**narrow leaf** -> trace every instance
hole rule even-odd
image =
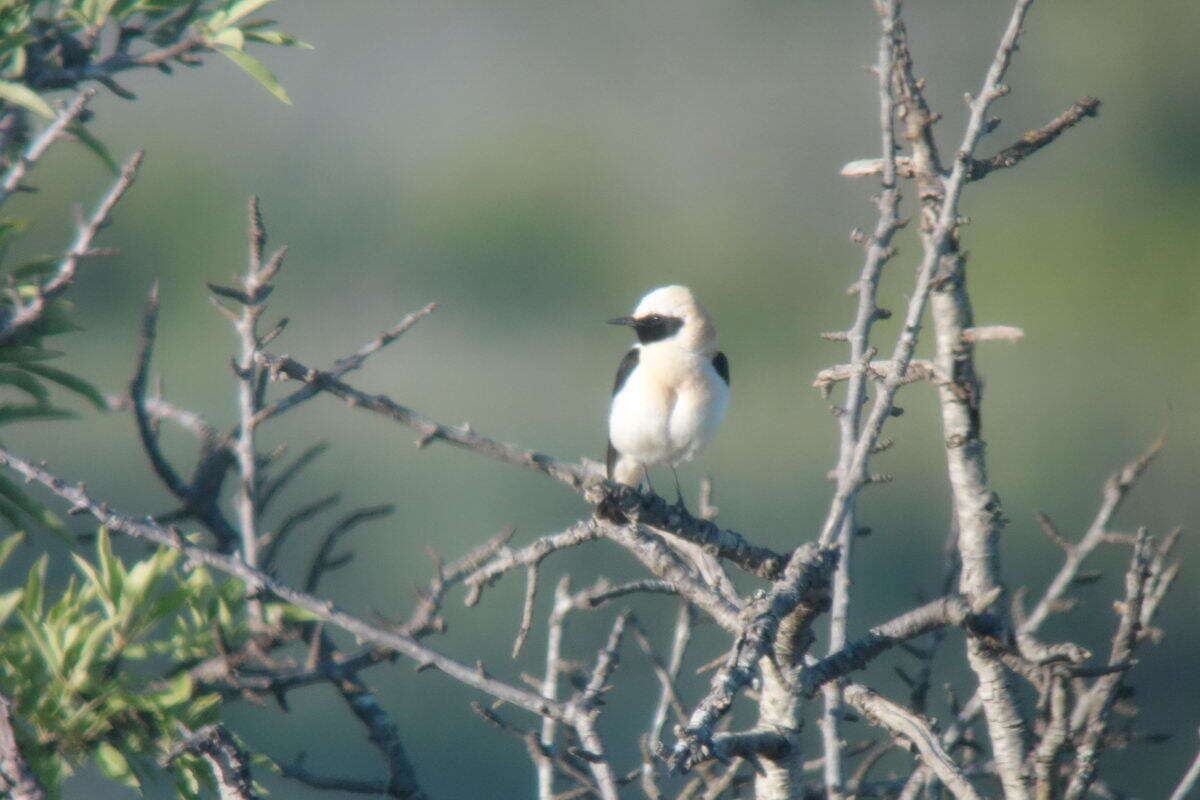
[[[38,94],[22,84],[13,82],[0,80],[0,99],[22,106],[30,110],[48,120],[55,120],[55,111]]]
[[[120,166],[112,156],[108,148],[83,125],[77,122],[73,122],[68,126],[67,130],[82,144],[104,163],[104,164],[113,175],[120,175]]]
[[[288,105],[292,105],[291,99],[272,72],[256,58],[229,46],[217,43],[214,48],[226,56],[257,81],[273,95],[282,102]]]
[[[19,421],[75,418],[77,416],[74,412],[42,406],[18,405],[0,405],[0,425],[8,424]]]
[[[24,363],[22,369],[57,384],[89,401],[99,410],[107,410],[107,403],[100,391],[89,382],[68,372],[41,364]]]
[[[33,400],[40,405],[47,405],[50,399],[48,390],[35,378],[29,374],[18,369],[0,368],[0,385],[11,385],[24,392]]]

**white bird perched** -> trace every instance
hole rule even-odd
[[[693,458],[711,442],[725,414],[729,399],[729,362],[718,349],[716,331],[710,315],[685,286],[671,285],[653,290],[642,298],[631,316],[609,320],[610,324],[633,326],[639,340],[622,360],[615,379],[609,422],[609,441],[606,460],[608,479],[631,486],[640,486],[648,467],[668,463],[672,468]]]

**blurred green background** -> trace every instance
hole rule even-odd
[[[224,427],[233,421],[232,332],[209,304],[203,281],[229,281],[245,264],[245,198],[260,194],[272,242],[292,246],[271,310],[293,322],[274,348],[317,366],[348,353],[409,311],[436,300],[442,308],[352,380],[440,419],[567,458],[602,456],[608,388],[629,333],[602,325],[656,285],[688,283],[715,314],[733,370],[734,403],[715,446],[681,473],[693,503],[700,474],[714,475],[722,523],[783,549],[813,536],[828,504],[836,427],[810,380],[820,368],[844,360],[845,349],[816,335],[848,324],[853,304],[843,292],[862,263],[849,229],[873,225],[872,182],[838,177],[843,162],[877,154],[875,83],[862,67],[874,59],[878,26],[869,3],[775,2],[324,2],[287,0],[272,13],[316,51],[262,52],[296,103],[282,106],[221,58],[180,77],[130,76],[138,104],[102,96],[93,128],[120,160],[138,146],[149,152],[142,176],[100,244],[121,247],[120,257],[88,263],[72,296],[87,330],[68,339],[65,366],[115,393],[131,378],[140,310],[154,278],[163,284],[157,371],[170,398]],[[991,476],[1009,517],[1003,554],[1006,580],[1037,595],[1060,561],[1031,516],[1043,509],[1073,538],[1089,524],[1103,479],[1170,425],[1169,447],[1122,510],[1119,529],[1190,527],[1181,549],[1189,562],[1160,619],[1168,638],[1139,652],[1140,730],[1175,734],[1169,742],[1106,757],[1112,785],[1145,798],[1168,792],[1194,754],[1200,709],[1195,520],[1200,510],[1198,323],[1200,58],[1194,46],[1200,8],[1185,2],[1072,1],[1036,5],[997,114],[1005,121],[982,148],[988,154],[1090,93],[1103,98],[1102,113],[1023,165],[967,188],[969,278],[979,323],[1023,326],[1025,341],[980,346]],[[267,432],[268,444],[334,443],[291,500],[342,490],[346,505],[394,501],[398,514],[357,534],[358,559],[327,582],[325,592],[353,610],[401,616],[430,572],[426,546],[453,558],[510,523],[523,543],[586,514],[582,500],[539,477],[440,446],[417,452],[411,433],[321,397]],[[937,591],[948,518],[947,488],[931,387],[914,384],[899,397],[908,413],[888,426],[898,445],[873,465],[897,479],[864,495],[861,517],[875,532],[857,551],[852,629],[859,632]],[[479,722],[452,681],[401,665],[368,674],[398,722],[422,783],[433,797],[521,797],[533,786],[522,743]],[[169,506],[138,448],[130,417],[83,411],[79,421],[21,426],[5,442],[127,511],[158,512]],[[945,152],[958,140],[964,114],[962,93],[977,88],[1009,11],[1008,2],[910,2],[906,13],[919,72],[927,76]],[[311,770],[364,777],[382,774],[373,750],[331,692],[317,687],[292,697],[292,715],[241,705],[229,721],[252,745],[285,762],[306,749]],[[70,233],[72,202],[94,202],[110,178],[88,152],[62,145],[33,176],[41,192],[19,198],[13,211],[38,221],[19,246],[29,256],[61,249]],[[520,579],[507,578],[474,610],[451,603],[449,635],[432,642],[455,656],[482,657],[498,675],[538,670],[545,612],[517,665],[506,656],[519,618]],[[1127,553],[1112,547],[1094,559],[1106,578],[1079,591],[1083,604],[1045,629],[1103,651]],[[654,689],[645,661],[629,649],[603,724],[626,741],[614,751],[629,765]],[[598,570],[634,575],[631,559],[595,544],[547,564],[589,584]],[[909,230],[885,276],[885,306],[903,308],[920,247]],[[572,622],[569,653],[590,660],[615,608]],[[940,673],[965,697],[973,689],[953,635]],[[661,635],[675,617],[669,601],[638,602],[639,618]],[[866,675],[880,689],[904,697],[891,669],[899,654]],[[698,637],[693,663],[714,657],[725,640],[708,628]],[[284,574],[296,576],[318,531],[295,547]],[[88,771],[73,782],[71,797],[98,797]],[[885,354],[898,327],[896,318],[875,328]],[[277,797],[319,796],[273,780]],[[190,459],[192,442],[172,437],[172,453]],[[704,678],[684,681],[694,703]]]

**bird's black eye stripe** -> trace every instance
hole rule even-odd
[[[634,327],[639,340],[643,345],[663,340],[672,336],[679,331],[683,324],[683,318],[652,314],[635,320]]]

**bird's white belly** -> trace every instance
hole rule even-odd
[[[650,379],[649,375],[635,370],[622,390],[614,399],[609,418],[610,439],[614,447],[622,456],[646,466],[680,463],[691,459],[711,442],[724,416],[729,396],[729,388],[710,365],[705,364],[705,368],[697,371],[680,381],[667,383]]]

